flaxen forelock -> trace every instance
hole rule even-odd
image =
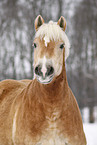
[[[69,55],[69,52],[70,44],[67,36],[63,30],[61,28],[56,22],[50,21],[49,23],[45,23],[41,25],[35,35],[35,38],[41,37],[39,38],[44,39],[45,43],[45,46],[47,46],[47,44],[51,41],[63,41],[65,45],[65,58],[66,60]]]

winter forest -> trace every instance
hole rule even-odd
[[[89,108],[89,122],[92,123],[97,119],[97,114],[95,118],[94,109],[97,104],[97,0],[0,0],[0,80],[9,79],[33,79],[33,50],[32,45],[35,32],[34,27],[34,21],[37,15],[41,14],[45,21],[47,22],[51,20],[57,21],[61,15],[65,17],[67,24],[66,33],[69,38],[71,45],[70,51],[70,55],[66,62],[67,78],[70,86],[77,100],[82,113],[84,108],[87,107]]]

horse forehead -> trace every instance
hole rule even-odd
[[[54,55],[55,45],[56,45],[55,42],[50,40],[47,44],[47,47],[45,44],[44,37],[41,41],[41,39],[38,39],[39,43],[40,55],[40,57],[43,57],[45,55],[48,57],[52,57]]]

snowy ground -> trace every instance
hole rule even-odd
[[[85,122],[84,125],[84,129],[87,141],[87,145],[97,145],[97,106],[95,107],[94,108],[94,113],[95,123],[92,124],[91,122],[91,124],[87,122],[89,122],[89,108],[85,107],[87,108],[84,108],[82,114],[83,112],[83,121]]]
[[[85,123],[84,125],[84,129],[86,136],[87,141],[87,145],[97,145],[97,123],[91,124]]]

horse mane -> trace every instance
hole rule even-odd
[[[50,42],[51,41],[63,41],[65,45],[65,58],[66,60],[69,55],[69,51],[70,45],[69,40],[66,34],[62,29],[56,22],[50,21],[48,22],[50,23],[43,23],[36,32],[35,37],[36,38],[40,37],[40,39],[44,39],[45,43],[45,44]]]

